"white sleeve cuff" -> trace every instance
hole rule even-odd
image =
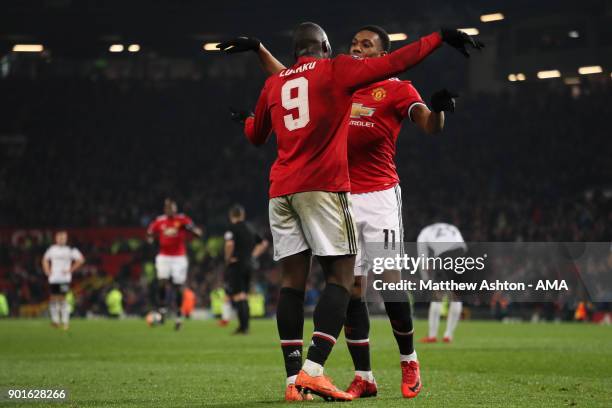
[[[418,105],[423,105],[421,106],[427,107],[427,105],[425,103],[421,102],[413,102],[409,107],[407,111],[407,115],[410,119],[412,122],[413,120],[411,116],[411,112],[414,107]]]

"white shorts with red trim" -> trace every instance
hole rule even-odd
[[[397,254],[403,255],[403,233],[401,187],[397,185],[389,189],[367,193],[357,194],[352,194],[352,200],[357,230],[358,248],[354,272],[355,276],[365,276],[371,266],[373,254],[368,251],[368,243],[379,248],[384,244],[385,256],[393,257]]]

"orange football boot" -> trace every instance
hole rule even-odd
[[[437,338],[435,337],[424,337],[419,340],[420,343],[435,343],[437,342]]]
[[[299,390],[298,389],[295,384],[289,384],[285,391],[285,401],[291,402],[296,401],[309,401],[313,400],[313,396],[309,393],[305,393]]]
[[[329,377],[323,375],[319,376],[311,376],[301,369],[296,380],[295,385],[303,391],[309,391],[323,398],[327,401],[352,401],[353,397],[352,395],[339,389],[334,385]]]

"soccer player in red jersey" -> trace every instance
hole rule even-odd
[[[347,390],[354,398],[376,396],[377,386],[371,370],[369,346],[369,318],[366,304],[362,299],[363,277],[367,272],[369,258],[367,242],[393,241],[390,247],[396,247],[398,254],[403,248],[403,239],[401,205],[401,191],[394,161],[397,137],[404,118],[410,118],[420,129],[429,134],[441,131],[444,125],[444,111],[454,111],[454,94],[446,90],[436,92],[432,98],[433,112],[428,109],[417,91],[409,81],[401,81],[396,78],[389,78],[366,86],[356,91],[353,96],[349,122],[348,153],[352,200],[355,217],[359,247],[355,269],[355,284],[352,290],[345,325],[345,335],[355,368],[355,377]],[[387,313],[399,348],[402,373],[401,391],[404,397],[411,398],[416,396],[422,388],[419,365],[413,343],[413,324],[407,295],[382,293]],[[350,54],[356,57],[367,58],[381,57],[389,54],[390,40],[384,29],[374,25],[364,27],[355,34],[350,49]],[[273,75],[285,69],[256,39],[241,37],[224,44],[233,46],[227,52],[257,51],[266,71]],[[447,38],[448,43],[468,57],[464,44],[470,44],[478,49],[483,46],[464,33],[453,30],[442,30],[442,36]],[[397,280],[400,275],[396,272],[387,275],[386,279]]]
[[[170,293],[174,294],[176,317],[174,329],[178,330],[182,327],[181,307],[183,286],[186,282],[188,267],[185,242],[189,231],[200,238],[203,233],[202,229],[196,226],[191,218],[186,215],[177,213],[177,203],[168,197],[164,202],[164,215],[159,216],[147,227],[147,239],[151,244],[157,236],[159,243],[159,253],[156,257],[155,261],[158,283],[158,299],[160,312],[164,318],[167,310],[168,297]]]
[[[442,43],[442,35],[434,33],[381,58],[362,59],[344,55],[330,60],[330,46],[323,29],[312,23],[305,23],[299,26],[294,37],[296,64],[268,78],[258,101],[254,118],[235,115],[238,119],[245,119],[245,131],[250,141],[256,145],[264,143],[273,129],[277,136],[278,157],[271,170],[269,217],[274,240],[275,258],[281,262],[282,287],[277,310],[277,321],[287,373],[286,400],[301,399],[294,386],[333,400],[352,400],[354,395],[340,391],[323,374],[323,366],[344,323],[354,281],[353,274],[357,240],[349,194],[350,189],[347,153],[348,117],[351,113],[351,95],[358,89],[401,72],[418,63]],[[310,268],[311,254],[318,256],[326,277],[327,285],[314,312],[315,329],[306,360],[300,371],[303,327],[303,301],[306,278]],[[241,38],[218,45],[221,49],[237,52],[261,47],[249,48],[253,39]],[[465,48],[465,37],[459,46]]]
[[[377,385],[371,370],[369,346],[369,322],[367,306],[363,299],[363,278],[367,273],[376,249],[366,243],[384,242],[384,246],[392,250],[384,255],[403,254],[403,232],[401,190],[394,160],[396,152],[396,141],[404,119],[408,118],[426,134],[440,133],[444,126],[444,111],[454,111],[454,94],[446,90],[437,91],[432,97],[432,111],[428,108],[411,82],[390,78],[361,89],[353,94],[353,107],[350,121],[348,152],[352,194],[360,246],[355,269],[355,285],[349,305],[345,327],[345,338],[355,366],[355,377],[347,390],[355,397],[368,397],[377,395]],[[419,365],[414,347],[412,314],[407,294],[382,292],[382,297],[399,350],[402,375],[401,392],[406,399],[416,397],[422,388]],[[349,50],[350,54],[368,58],[381,57],[390,51],[390,40],[385,30],[377,26],[371,25],[362,28],[355,34]],[[383,278],[387,280],[399,280],[399,273],[390,271]]]

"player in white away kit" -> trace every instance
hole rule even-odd
[[[43,271],[47,275],[50,286],[50,296],[49,309],[53,327],[58,327],[62,326],[65,331],[69,328],[70,308],[66,299],[66,295],[70,289],[70,285],[73,273],[84,264],[85,260],[80,251],[76,248],[71,247],[67,245],[68,236],[66,231],[58,231],[55,236],[55,244],[48,248],[43,257],[42,262]]]
[[[467,246],[459,230],[456,226],[446,223],[435,223],[424,228],[420,233],[417,239],[417,250],[419,255],[438,257],[443,258],[464,255],[467,250]],[[462,302],[455,299],[451,292],[449,306],[446,330],[444,334],[443,341],[447,343],[451,342],[453,338],[453,334],[461,315],[462,307]],[[429,332],[427,337],[420,340],[424,343],[436,343],[442,304],[439,300],[430,302],[428,318],[429,324]],[[429,276],[426,271],[421,271],[423,275],[423,279],[436,278]]]

